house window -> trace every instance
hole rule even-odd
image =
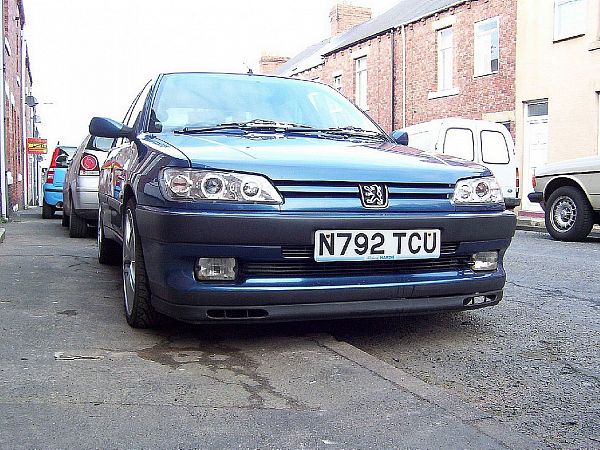
[[[342,86],[342,76],[340,75],[338,75],[333,77],[333,87],[339,92],[341,92]]]
[[[438,91],[442,91],[452,89],[453,67],[453,31],[451,27],[449,27],[438,31]]]
[[[367,92],[367,56],[355,59],[356,77],[356,84],[355,101],[357,105],[361,108],[366,110],[368,107],[367,99],[368,101]]]
[[[499,68],[499,19],[496,17],[476,23],[475,24],[475,37],[474,48],[475,52],[474,59],[474,75],[478,76],[497,73]]]
[[[586,11],[586,0],[555,0],[554,41],[585,34],[586,22],[587,18]]]
[[[543,101],[541,102],[531,103],[527,104],[527,117],[533,117],[548,116],[548,101]]]

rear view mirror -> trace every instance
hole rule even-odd
[[[127,138],[132,139],[135,137],[134,130],[119,122],[106,118],[95,117],[90,121],[89,130],[90,134],[98,137],[111,138]]]
[[[402,130],[396,130],[392,132],[390,136],[393,140],[395,142],[400,145],[408,146],[409,142],[409,137],[407,132]]]

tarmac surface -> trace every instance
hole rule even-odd
[[[156,330],[133,330],[123,320],[120,268],[102,266],[97,262],[95,239],[70,239],[58,220],[42,220],[38,209],[22,212],[17,221],[5,224],[6,238],[0,249],[0,440],[6,448],[386,448],[539,448],[553,445],[512,424],[448,384],[432,382],[422,375],[427,365],[402,368],[384,349],[398,349],[383,338],[382,346],[374,342],[378,335],[387,339],[386,321],[336,321],[255,326],[195,326],[174,322]],[[422,319],[403,319],[397,323],[428,327]],[[452,345],[451,339],[437,342],[441,349]],[[449,325],[464,316],[449,315]],[[365,344],[366,335],[375,336]]]

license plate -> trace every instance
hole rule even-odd
[[[439,229],[422,230],[319,230],[315,232],[314,260],[318,262],[347,261],[423,259],[433,259],[440,258],[441,234]]]

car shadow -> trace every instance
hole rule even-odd
[[[332,336],[336,339],[350,342],[372,338],[397,340],[410,339],[430,340],[447,339],[453,335],[469,333],[465,326],[479,319],[471,312],[450,312],[446,313],[378,318],[346,319],[274,323],[263,323],[191,324],[168,319],[156,332],[170,341],[185,340],[196,340],[207,343],[222,342],[231,340],[252,342],[272,338],[284,338],[294,337],[310,339],[325,335]]]

